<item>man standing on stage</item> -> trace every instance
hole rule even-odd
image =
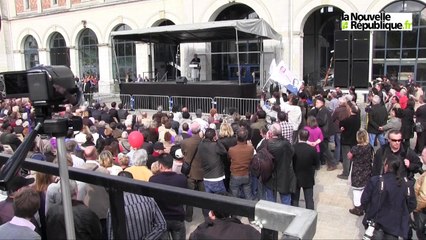
[[[191,64],[196,64],[199,66],[197,67],[192,68],[191,75],[191,76],[194,82],[195,81],[200,81],[200,71],[201,67],[200,62],[200,58],[198,58],[197,54],[194,54],[194,56],[190,63]]]

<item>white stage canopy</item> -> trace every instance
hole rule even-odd
[[[176,44],[183,43],[206,42],[230,40],[235,40],[237,35],[237,40],[249,40],[261,38],[266,39],[272,39],[281,41],[281,35],[276,32],[264,19],[249,19],[247,20],[238,20],[220,21],[199,23],[178,25],[172,25],[153,27],[142,29],[119,31],[112,32],[111,36],[114,39],[128,40],[157,43],[165,43]]]

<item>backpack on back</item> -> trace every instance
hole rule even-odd
[[[268,142],[265,142],[266,146],[261,149],[254,155],[250,165],[250,170],[252,174],[253,175],[258,178],[260,178],[261,182],[264,183],[269,180],[272,176],[272,175],[274,168],[274,157],[269,151],[267,146]]]

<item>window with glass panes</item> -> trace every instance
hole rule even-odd
[[[409,75],[417,82],[426,87],[426,4],[418,1],[396,1],[383,8],[383,11],[393,13],[407,12],[413,14],[413,31],[393,31],[387,32],[378,31],[374,32],[373,67],[373,78],[386,76],[397,79],[401,82],[407,80]]]
[[[36,40],[32,35],[25,37],[24,48],[24,49],[25,68],[28,69],[29,69],[39,64],[39,60],[38,45]]]
[[[112,63],[113,75],[117,80],[122,80],[126,79],[126,75],[134,81],[137,79],[136,62],[136,55],[135,44],[133,41],[119,40],[115,40],[114,45],[113,59]],[[132,30],[129,26],[125,24],[121,24],[114,29],[114,31]]]
[[[95,34],[91,29],[87,28],[81,33],[79,41],[79,48],[80,70],[80,76],[82,79],[89,75],[90,75],[98,79],[99,75],[99,69],[98,46],[98,42],[97,38]]]

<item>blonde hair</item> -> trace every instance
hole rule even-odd
[[[363,145],[365,145],[369,144],[369,137],[367,131],[363,129],[361,129],[357,131],[356,136],[356,137],[358,144]]]
[[[234,134],[234,132],[230,124],[226,122],[223,122],[220,126],[219,134],[219,138],[228,137],[232,137]]]
[[[103,150],[100,154],[99,157],[99,161],[100,165],[106,168],[111,167],[112,167],[113,163],[113,156],[111,152],[107,150]]]

